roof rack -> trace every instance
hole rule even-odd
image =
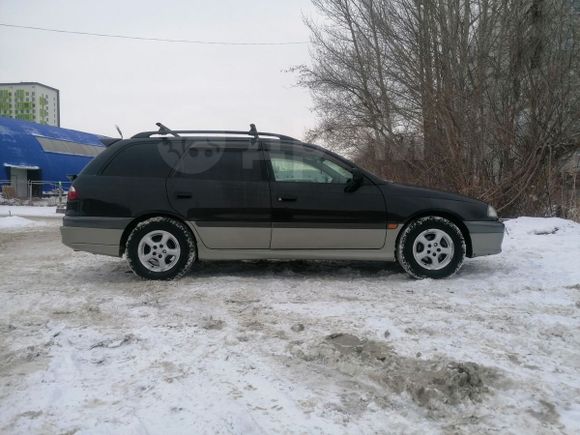
[[[151,131],[141,132],[131,137],[134,138],[149,138],[153,136],[163,136],[172,135],[176,137],[181,137],[181,135],[242,135],[251,136],[255,139],[262,137],[270,137],[277,138],[280,140],[295,142],[301,142],[301,141],[290,136],[273,133],[263,132],[257,131],[255,124],[250,124],[250,131],[220,130],[172,130],[162,124],[159,122],[155,124],[160,128],[156,131]]]

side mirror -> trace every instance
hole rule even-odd
[[[353,192],[355,191],[363,184],[364,178],[362,174],[358,168],[353,168],[352,173],[352,178],[348,181],[346,186],[344,190],[346,192]]]

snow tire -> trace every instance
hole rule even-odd
[[[396,257],[399,263],[406,272],[414,278],[419,279],[431,278],[436,279],[448,278],[455,274],[461,267],[464,261],[466,254],[466,244],[465,239],[460,229],[452,222],[445,218],[437,216],[427,216],[415,220],[411,222],[402,230],[397,247]],[[443,232],[449,237],[453,244],[453,253],[449,262],[445,266],[440,269],[433,270],[426,267],[417,260],[413,251],[416,239],[429,230],[433,230]]]
[[[126,247],[127,260],[133,272],[139,277],[151,280],[168,280],[179,279],[189,271],[197,258],[197,252],[195,240],[189,228],[183,223],[177,220],[167,217],[159,217],[151,218],[137,224],[128,237]],[[179,258],[171,266],[168,270],[156,271],[145,265],[139,255],[139,249],[141,241],[150,234],[157,231],[164,234],[168,233],[179,252]]]

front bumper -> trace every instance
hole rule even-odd
[[[469,257],[474,257],[497,254],[501,252],[501,248],[504,236],[505,228],[504,223],[497,221],[467,221],[465,223],[469,232],[471,240],[471,251]]]

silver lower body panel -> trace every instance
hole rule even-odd
[[[501,253],[502,244],[504,236],[505,227],[503,223],[495,221],[475,221],[471,222],[465,222],[470,234],[472,251],[470,256],[474,257],[490,255]]]
[[[386,229],[335,228],[278,228],[274,227],[272,230],[272,237],[271,246],[272,250],[284,249],[287,250],[298,249],[302,250],[319,249],[337,249],[358,250],[381,249],[385,243],[385,239]]]
[[[198,240],[202,240],[205,245],[210,249],[260,249],[269,248],[272,231],[270,227],[217,227],[197,226],[190,221],[190,226],[194,225],[199,235]]]
[[[98,254],[118,257],[120,253],[120,243],[123,232],[123,229],[112,229],[84,227],[62,226],[60,229],[63,244],[77,251],[83,251]]]
[[[392,230],[380,230],[355,230],[354,238],[344,229],[307,228],[300,230],[307,233],[312,242],[306,246],[303,244],[299,245],[288,238],[286,247],[278,239],[278,246],[284,246],[284,249],[269,248],[270,228],[266,232],[262,229],[242,228],[197,227],[193,221],[188,223],[195,236],[197,242],[198,256],[199,260],[249,260],[256,259],[295,260],[344,260],[395,261],[396,240],[400,229]],[[70,226],[66,225],[61,227],[62,243],[75,250],[116,257],[120,256],[123,228],[103,228],[84,226]],[[348,243],[350,248],[343,248],[343,243]],[[361,248],[361,246],[374,246],[371,248]]]
[[[351,242],[349,249],[339,245],[345,243],[345,237],[350,238],[348,230],[316,228],[300,228],[312,241],[309,245],[299,244],[291,237],[284,236],[285,231],[280,231],[276,240],[272,237],[272,249],[267,244],[271,229],[235,228],[207,228],[201,229],[192,222],[188,222],[197,239],[198,256],[199,260],[240,260],[263,259],[292,260],[339,260],[394,261],[397,238],[401,227],[394,230],[387,230],[383,241],[384,232],[373,230],[355,230],[357,242],[368,247],[373,240],[376,247],[364,249]],[[62,243],[75,250],[116,257],[120,256],[120,245],[124,230],[120,228],[104,228],[80,226],[61,226]],[[504,225],[500,222],[480,221],[482,222],[466,222],[471,241],[471,257],[490,255],[500,253],[504,235]],[[209,238],[211,246],[203,242]],[[284,245],[284,249],[275,248]],[[286,235],[292,235],[289,230]]]
[[[202,260],[253,260],[262,259],[285,260],[352,260],[375,261],[395,261],[396,240],[400,229],[386,231],[378,230],[355,230],[357,241],[347,236],[350,230],[317,228],[304,228],[298,229],[309,235],[310,241],[306,248],[304,243],[298,244],[295,238],[289,237],[293,231],[279,231],[277,240],[272,234],[272,247],[256,249],[252,247],[252,241],[246,244],[236,243],[236,248],[215,249],[216,240],[220,240],[219,245],[223,246],[237,229],[231,227],[223,228],[216,227],[212,229],[211,248],[205,238],[207,229],[198,227],[194,222],[188,222],[197,240],[198,258]],[[350,248],[337,247],[345,243],[345,237],[352,241]],[[364,243],[374,247],[362,249],[357,246],[358,243]],[[223,237],[216,237],[220,231],[223,231]],[[284,245],[284,249],[276,248]],[[264,242],[260,237],[259,242]]]

